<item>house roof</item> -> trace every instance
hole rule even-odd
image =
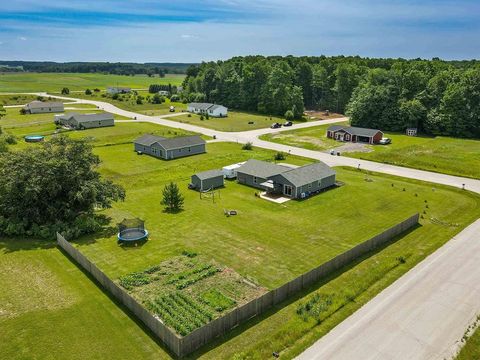
[[[186,106],[191,107],[193,107],[202,110],[206,110],[215,105],[211,103],[190,103]]]
[[[212,111],[219,108],[223,108],[227,109],[226,107],[222,105],[215,104],[209,108],[207,109]]]
[[[35,100],[29,103],[24,107],[26,107],[30,109],[40,108],[51,107],[51,108],[56,107],[64,107],[64,104],[61,102],[44,102]]]
[[[198,173],[197,173],[193,176],[197,176],[200,180],[205,180],[217,177],[223,177],[223,172],[220,170],[210,170]]]
[[[206,144],[205,140],[203,140],[200,136],[188,136],[169,138],[162,138],[161,140],[155,141],[167,150],[182,148],[192,146]]]
[[[352,135],[368,137],[372,137],[381,131],[377,129],[373,129],[356,127],[346,127],[338,125],[333,125],[328,128],[328,131],[343,131],[348,133]]]
[[[68,113],[64,115],[60,116],[60,118],[70,119],[73,118],[79,123],[82,123],[94,121],[113,120],[114,118],[112,114],[105,112],[101,112],[103,113],[82,114],[76,113]]]
[[[149,134],[145,134],[135,140],[134,143],[145,146],[150,146],[156,142],[160,141],[166,138],[155,135]]]
[[[241,167],[237,169],[237,173],[241,173],[266,179],[267,178],[272,176],[277,175],[291,169],[291,168],[284,166],[271,163],[254,159],[250,159],[244,163]]]
[[[297,187],[299,187],[322,179],[337,174],[334,170],[324,163],[322,162],[318,162],[311,164],[300,167],[283,172],[280,175]]]

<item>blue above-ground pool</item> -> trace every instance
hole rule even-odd
[[[39,142],[44,141],[44,136],[40,135],[27,135],[29,136],[25,136],[24,139],[27,142]]]
[[[117,235],[119,241],[127,241],[125,242],[137,241],[146,240],[148,237],[148,231],[145,229],[141,229],[131,228],[133,229],[128,229],[124,230]]]

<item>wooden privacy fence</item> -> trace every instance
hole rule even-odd
[[[417,213],[405,220],[374,237],[333,258],[329,261],[305,273],[285,284],[243,305],[199,328],[185,336],[181,337],[171,330],[148,311],[132,297],[116,284],[59,234],[57,234],[58,245],[63,249],[83,268],[87,271],[108,291],[121,303],[127,308],[155,334],[172,352],[181,357],[193,352],[217,337],[223,335],[240,324],[264,312],[273,306],[282,302],[312,285],[316,282],[353,261],[415,226],[419,220],[419,214]]]

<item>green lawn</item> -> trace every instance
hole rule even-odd
[[[365,145],[372,152],[343,152],[342,155],[396,165],[431,171],[480,179],[480,140],[473,140],[444,137],[412,137],[396,133],[386,133],[385,137],[392,138],[392,144],[386,146],[376,145]],[[318,151],[334,148],[343,144],[326,138],[327,125],[304,129],[294,130],[271,135],[263,135],[261,139]]]
[[[119,86],[135,88],[148,88],[150,84],[181,85],[185,75],[177,75],[167,74],[164,78],[154,77],[151,78],[145,75],[128,76],[82,73],[2,73],[0,76],[0,88],[2,92],[59,92],[63,87],[67,87],[72,91],[85,90],[89,88],[93,90],[94,88],[105,89],[110,86]]]
[[[392,139],[392,144],[385,146],[369,146],[374,151],[367,153],[349,153],[344,155],[353,157],[396,165],[449,174],[480,179],[480,140],[472,140],[456,138],[442,137],[411,137],[401,134],[386,133],[385,136]]]
[[[260,139],[286,145],[299,147],[316,151],[323,151],[338,146],[338,142],[325,136],[327,129],[332,124],[327,124],[308,128],[284,131],[272,134],[268,134],[260,136]],[[345,125],[348,123],[336,123],[339,125]]]
[[[212,118],[201,120],[199,115],[193,114],[187,114],[170,118],[170,120],[187,123],[221,131],[227,131],[231,132],[251,130],[270,127],[274,122],[284,123],[286,119],[278,117],[251,113],[249,113],[228,110],[228,117],[222,118]],[[254,122],[251,124],[248,122]]]
[[[90,95],[86,95],[83,93],[71,93],[68,97],[97,101],[101,101],[113,104],[119,108],[130,111],[136,112],[147,115],[152,116],[164,115],[169,114],[169,107],[174,106],[177,112],[179,111],[186,110],[186,104],[178,102],[171,102],[167,97],[165,102],[161,104],[154,104],[150,103],[145,99],[142,104],[136,104],[136,96],[132,93],[119,95],[119,99],[113,99],[104,91],[95,93],[95,92]],[[138,94],[145,98],[152,95],[147,92],[149,91],[138,91]],[[55,95],[61,95],[58,91]]]
[[[166,351],[161,347],[107,295],[103,292],[51,242],[31,240],[0,238],[0,354],[2,359],[68,359],[73,360],[96,359],[166,359],[170,358]]]
[[[475,331],[470,336],[462,338],[462,342],[466,342],[465,343],[456,358],[456,360],[473,360],[480,359],[480,327],[478,327],[480,323],[480,316],[478,316],[475,322],[471,325],[473,329],[477,326]]]
[[[23,105],[32,101],[37,100],[37,96],[33,95],[24,95],[19,94],[15,95],[0,95],[0,105],[4,105],[2,106],[9,105],[7,106],[16,105]],[[59,102],[65,101],[56,99],[55,101],[61,101]]]

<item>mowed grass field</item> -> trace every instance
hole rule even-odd
[[[340,143],[332,139],[327,138],[325,135],[327,131],[328,127],[332,126],[332,124],[328,124],[326,125],[322,125],[309,128],[295,129],[260,136],[260,139],[286,145],[299,147],[316,151],[322,151],[342,145]],[[337,125],[347,125],[347,121],[334,124]]]
[[[194,114],[186,114],[169,118],[169,120],[196,125],[212,129],[231,132],[252,130],[257,129],[270,127],[274,122],[284,123],[286,119],[279,117],[250,113],[228,110],[228,116],[223,118],[215,118],[211,117],[207,120],[204,116],[204,120],[200,120],[200,115]]]
[[[150,84],[181,85],[185,75],[179,75],[167,74],[164,78],[156,77],[150,77],[143,75],[130,76],[83,73],[0,73],[0,92],[59,92],[63,87],[67,87],[72,91],[84,91],[89,87],[92,91],[94,88],[105,89],[110,86],[117,86],[143,89],[148,88]]]
[[[198,192],[187,190],[191,175],[196,172],[220,167],[245,160],[251,157],[266,160],[273,160],[273,152],[264,150],[242,151],[239,144],[225,143],[212,143],[207,145],[209,153],[172,161],[165,161],[147,156],[140,156],[133,152],[131,145],[123,145],[94,148],[103,161],[100,171],[108,178],[123,185],[127,190],[127,200],[106,213],[113,218],[113,223],[127,217],[139,217],[145,220],[152,239],[140,248],[128,250],[118,247],[114,235],[106,237],[90,237],[78,242],[82,250],[113,278],[153,265],[187,250],[208,256],[268,288],[276,287],[361,242],[379,233],[416,212],[422,212],[428,202],[425,216],[453,222],[444,206],[455,201],[453,193],[432,190],[430,186],[422,186],[403,181],[373,177],[374,181],[366,182],[364,173],[338,168],[338,180],[343,181],[346,185],[303,201],[293,201],[280,205],[254,197],[255,189],[228,181],[216,202],[200,200]],[[160,204],[162,189],[169,181],[177,182],[185,196],[185,211],[174,215],[164,213]],[[234,209],[239,212],[239,216],[226,218],[223,213],[223,209]],[[305,164],[308,160],[289,156],[286,161],[296,164]]]
[[[28,239],[12,239],[0,238],[0,359],[69,359],[74,360],[97,359],[166,359],[170,358],[166,351],[160,346],[108,296],[51,242]]]
[[[365,145],[372,152],[343,152],[342,155],[357,158],[430,171],[473,178],[480,178],[480,140],[475,140],[445,137],[412,137],[396,133],[385,133],[384,137],[392,138],[392,143],[386,146],[378,145]],[[263,135],[262,139],[292,146],[296,146],[308,149],[321,151],[341,146],[343,143],[326,138],[326,131],[329,126],[320,126],[307,129],[294,130],[275,134]]]
[[[113,276],[145,268],[144,264],[149,264],[178,255],[185,249],[198,252],[236,270],[248,278],[271,288],[318,264],[327,256],[322,250],[332,254],[381,231],[387,226],[419,210],[422,214],[421,226],[386,247],[363,258],[296,297],[242,326],[191,356],[204,359],[269,359],[273,351],[278,351],[285,360],[294,357],[474,220],[480,216],[480,197],[461,190],[378,174],[367,175],[372,181],[365,181],[365,174],[354,169],[338,169],[338,178],[347,185],[301,202],[290,201],[283,206],[258,199],[253,195],[256,190],[228,181],[219,201],[200,200],[198,194],[185,188],[191,173],[255,157],[259,159],[272,160],[274,152],[264,150],[242,151],[239,144],[215,143],[207,144],[209,153],[168,162],[143,155],[136,155],[131,144],[124,144],[144,130],[174,137],[174,130],[146,123],[123,123],[111,128],[69,132],[70,136],[93,138],[96,152],[103,161],[100,170],[104,176],[122,184],[127,190],[127,200],[102,213],[112,216],[112,226],[124,217],[137,216],[144,218],[153,237],[141,248],[121,248],[116,244],[114,227],[111,236],[91,236],[75,243]],[[25,240],[1,239],[0,244],[0,282],[8,291],[0,294],[0,353],[11,359],[27,358],[33,353],[37,359],[64,358],[108,359],[112,358],[161,359],[170,357],[146,333],[50,243]],[[186,198],[185,211],[175,215],[163,213],[159,202],[164,184],[170,180],[177,182]],[[322,306],[317,316],[301,316],[296,312],[317,294],[329,300],[328,306]],[[3,304],[16,304],[24,309],[20,317],[7,316],[12,310]],[[239,210],[239,216],[227,218],[223,216],[223,208]],[[309,163],[307,159],[288,157],[286,162],[297,164]],[[33,285],[30,279],[44,287],[48,284],[54,295]],[[443,224],[431,222],[430,218],[440,219]],[[30,295],[24,284],[35,293]],[[51,297],[59,300],[47,302]],[[63,306],[61,311],[54,306]]]
[[[133,93],[120,95],[118,99],[112,99],[111,96],[107,95],[105,91],[98,92],[95,92],[90,95],[86,95],[83,93],[72,93],[67,97],[106,102],[114,105],[122,109],[139,113],[151,116],[165,115],[170,113],[169,109],[171,105],[176,108],[176,112],[186,111],[187,105],[179,102],[171,102],[167,97],[164,103],[158,104],[149,103],[145,98],[148,96],[154,96],[147,91],[137,91],[138,95],[142,96],[144,99],[142,104],[137,104],[136,100],[137,98]],[[64,96],[57,92],[52,94],[60,96]]]

